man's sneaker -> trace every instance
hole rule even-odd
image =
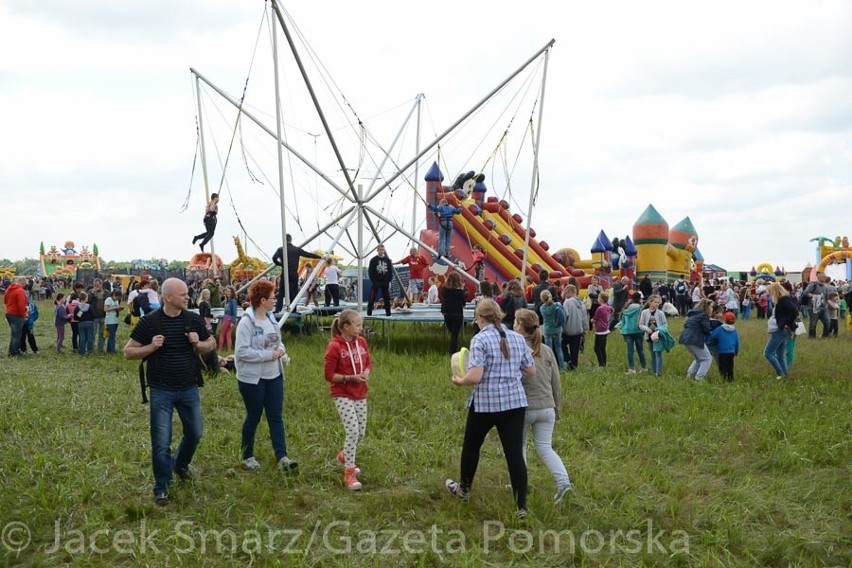
[[[252,471],[256,471],[260,469],[261,465],[252,455],[251,457],[247,458],[242,461],[244,467],[248,470]]]
[[[337,455],[337,460],[340,464],[345,465],[345,455],[343,450],[341,450]],[[355,468],[355,474],[357,475],[361,475],[361,471],[357,464],[353,467]]]
[[[283,456],[278,462],[278,467],[284,471],[293,470],[298,468],[298,463],[286,456]]]
[[[445,482],[445,486],[449,493],[455,496],[464,501],[468,501],[470,498],[470,491],[462,488],[460,484],[456,481],[448,478]]]
[[[553,498],[554,504],[558,504],[568,492],[572,490],[573,486],[569,482],[569,484],[559,487]]]
[[[636,373],[635,369],[628,369],[626,373],[627,374],[634,374]]]
[[[780,376],[776,376],[776,380],[783,380],[787,377],[783,376],[779,375]]]
[[[187,468],[175,468],[174,471],[175,475],[183,482],[192,481],[193,476],[188,466]]]
[[[516,518],[522,520],[527,518],[528,514],[527,510],[525,509],[518,509],[515,513]]]
[[[154,497],[154,501],[157,506],[165,506],[169,504],[169,497],[165,491],[160,491],[155,493]]]
[[[344,473],[343,481],[345,486],[349,489],[354,491],[362,489],[362,484],[357,478],[356,468],[351,467],[349,468],[345,468]]]

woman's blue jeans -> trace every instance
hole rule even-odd
[[[663,351],[654,351],[652,346],[651,350],[651,354],[652,372],[656,375],[661,375],[663,366]]]
[[[646,360],[644,352],[643,339],[644,334],[640,332],[641,333],[625,334],[623,337],[627,344],[628,367],[631,369],[635,369],[634,360],[634,350],[637,352],[642,370],[646,369]]]
[[[254,446],[256,431],[263,413],[265,412],[276,462],[287,455],[286,438],[283,417],[284,389],[284,378],[280,375],[276,378],[271,380],[261,379],[256,385],[242,382],[238,382],[238,387],[246,408],[246,415],[242,429],[242,460],[254,456]]]
[[[769,338],[764,351],[764,356],[772,366],[778,376],[783,377],[787,375],[788,370],[786,358],[786,345],[790,338],[790,333],[785,330],[781,330],[769,333]]]
[[[561,344],[561,334],[557,335],[544,335],[544,343],[553,350],[555,356],[560,370],[564,369],[565,367],[564,359]]]

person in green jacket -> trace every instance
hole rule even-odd
[[[634,351],[636,351],[641,365],[641,372],[645,372],[647,369],[643,343],[643,333],[639,326],[639,317],[642,310],[642,301],[640,292],[634,292],[628,304],[622,312],[620,322],[621,324],[620,331],[627,344],[628,374],[636,372],[634,361]]]

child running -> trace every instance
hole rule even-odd
[[[735,326],[736,316],[732,311],[724,313],[724,323],[711,331],[708,342],[715,345],[717,352],[719,370],[723,379],[729,382],[734,381],[734,359],[738,355],[739,345],[739,338],[737,330]]]
[[[362,325],[362,318],[355,310],[345,309],[333,321],[331,330],[332,336],[325,351],[324,378],[331,384],[330,393],[334,401],[344,427],[345,435],[343,450],[338,453],[337,458],[344,466],[343,483],[351,490],[360,490],[363,486],[356,476],[361,473],[355,462],[358,442],[365,436],[367,419],[367,382],[372,369],[370,356],[366,340],[360,336]]]

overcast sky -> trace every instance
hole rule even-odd
[[[438,158],[448,182],[466,170],[485,171],[491,194],[507,197],[526,220],[533,161],[529,119],[538,133],[537,110],[544,107],[540,152],[540,189],[531,225],[552,248],[571,247],[586,256],[601,228],[611,237],[631,234],[633,223],[651,202],[672,226],[689,215],[699,235],[699,247],[706,261],[737,271],[765,261],[794,271],[815,260],[813,237],[852,234],[852,56],[852,3],[844,1],[772,2],[506,2],[502,1],[344,2],[287,2],[288,23],[348,169],[358,170],[358,182],[369,187],[381,161],[378,145],[388,149],[400,132],[392,160],[399,166],[415,157],[416,121],[404,122],[422,92],[420,146],[431,142],[551,39],[557,40],[548,57],[545,97],[539,97],[545,62],[542,57],[473,118],[422,160],[416,185],[422,196],[425,168]],[[200,163],[191,176],[196,146],[196,101],[190,66],[237,98],[249,76],[246,104],[271,130],[275,127],[270,35],[262,0],[155,0],[127,3],[103,0],[0,0],[0,189],[4,214],[0,258],[37,257],[39,244],[97,245],[104,259],[152,258],[188,259],[197,251],[190,239],[200,230],[205,198]],[[245,118],[234,142],[224,179],[222,173],[236,118],[235,108],[205,86],[201,90],[210,191],[222,190],[216,248],[227,263],[237,256],[231,237],[245,231],[261,250],[249,243],[249,255],[272,254],[281,237],[275,141]],[[303,156],[344,189],[345,181],[279,30],[285,135]],[[299,243],[343,210],[340,196],[299,161],[286,155],[284,179],[288,229]],[[412,168],[371,204],[410,230],[414,205]],[[328,247],[336,229],[307,248]],[[391,245],[391,257],[402,256],[406,241]],[[353,126],[359,118],[367,126],[362,136]],[[423,206],[417,206],[419,232]]]

